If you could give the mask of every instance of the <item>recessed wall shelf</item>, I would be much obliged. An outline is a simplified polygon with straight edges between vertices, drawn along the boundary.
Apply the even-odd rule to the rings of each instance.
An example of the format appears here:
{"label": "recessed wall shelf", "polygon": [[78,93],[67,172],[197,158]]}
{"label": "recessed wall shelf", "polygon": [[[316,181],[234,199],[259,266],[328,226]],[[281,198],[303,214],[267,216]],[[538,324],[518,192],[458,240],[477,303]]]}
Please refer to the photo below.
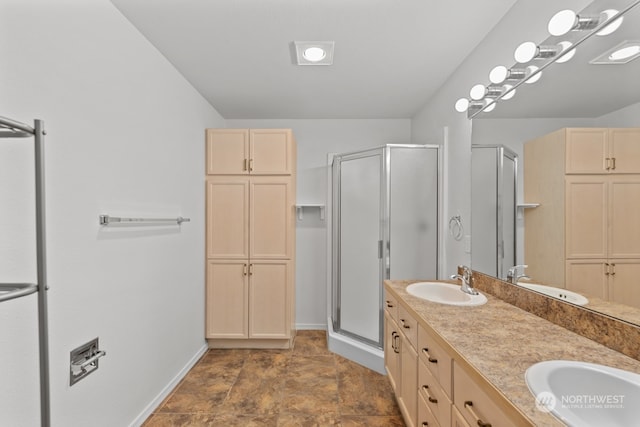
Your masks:
{"label": "recessed wall shelf", "polygon": [[296,207],[296,212],[298,220],[302,221],[304,218],[304,210],[307,209],[319,210],[320,218],[321,220],[325,220],[325,205],[323,204],[297,204]]}

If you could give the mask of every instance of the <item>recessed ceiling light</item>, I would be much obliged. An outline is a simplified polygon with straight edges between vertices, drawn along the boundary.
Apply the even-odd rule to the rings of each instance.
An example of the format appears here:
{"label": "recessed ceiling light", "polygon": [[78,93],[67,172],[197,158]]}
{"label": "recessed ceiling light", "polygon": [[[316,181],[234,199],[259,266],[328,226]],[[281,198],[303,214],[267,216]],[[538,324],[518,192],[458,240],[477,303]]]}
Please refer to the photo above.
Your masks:
{"label": "recessed ceiling light", "polygon": [[589,62],[591,64],[625,64],[639,57],[640,57],[640,41],[636,40],[627,40],[608,50]]}
{"label": "recessed ceiling light", "polygon": [[295,41],[296,59],[296,63],[299,65],[331,65],[333,62],[334,41]]}

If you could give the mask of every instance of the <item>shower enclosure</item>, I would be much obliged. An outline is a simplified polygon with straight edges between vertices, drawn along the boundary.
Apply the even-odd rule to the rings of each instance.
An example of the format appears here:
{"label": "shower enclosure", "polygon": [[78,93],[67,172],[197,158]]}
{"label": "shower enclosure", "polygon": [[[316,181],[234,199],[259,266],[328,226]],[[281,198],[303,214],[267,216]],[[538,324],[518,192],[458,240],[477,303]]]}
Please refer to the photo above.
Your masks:
{"label": "shower enclosure", "polygon": [[501,145],[472,145],[472,213],[471,217],[472,239],[472,261],[473,269],[500,278],[505,278],[510,267],[516,265],[516,247],[517,181],[518,157],[515,152]]}
{"label": "shower enclosure", "polygon": [[439,160],[439,147],[434,145],[390,145],[358,152],[335,155],[332,162],[332,216],[331,275],[329,318],[329,349],[383,373],[382,347],[383,343],[383,279],[433,279],[438,277]]}

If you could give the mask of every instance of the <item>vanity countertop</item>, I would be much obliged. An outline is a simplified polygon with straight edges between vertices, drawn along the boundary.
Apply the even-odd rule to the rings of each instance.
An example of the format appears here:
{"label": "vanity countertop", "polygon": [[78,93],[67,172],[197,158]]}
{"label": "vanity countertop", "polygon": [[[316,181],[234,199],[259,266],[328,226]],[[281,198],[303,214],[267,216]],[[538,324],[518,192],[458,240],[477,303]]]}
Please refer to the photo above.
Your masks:
{"label": "vanity countertop", "polygon": [[535,400],[526,383],[524,374],[528,367],[538,362],[549,360],[574,360],[605,365],[626,370],[640,374],[640,362],[525,311],[484,292],[488,300],[485,305],[473,307],[460,307],[435,303],[418,298],[406,292],[406,286],[417,281],[386,280],[385,289],[393,294],[416,318],[423,326],[432,329],[451,349],[454,360],[473,369],[487,381],[523,415],[535,426],[563,426],[561,422],[551,415],[535,408]]}

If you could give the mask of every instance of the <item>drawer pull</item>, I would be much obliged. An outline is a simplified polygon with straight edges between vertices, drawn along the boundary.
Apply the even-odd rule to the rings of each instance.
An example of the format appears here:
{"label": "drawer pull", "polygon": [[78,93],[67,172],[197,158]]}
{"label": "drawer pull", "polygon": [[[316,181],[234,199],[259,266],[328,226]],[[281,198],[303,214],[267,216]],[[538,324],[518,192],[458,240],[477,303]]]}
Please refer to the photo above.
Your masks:
{"label": "drawer pull", "polygon": [[429,423],[427,421],[423,421],[425,422],[422,422],[422,426],[427,427],[428,427]]}
{"label": "drawer pull", "polygon": [[410,325],[406,324],[405,319],[400,319],[402,324],[403,328],[408,329],[410,329]]}
{"label": "drawer pull", "polygon": [[428,385],[423,385],[422,388],[424,391],[426,395],[429,402],[434,403],[438,403],[438,401],[437,399],[432,397],[428,391],[429,387]]}
{"label": "drawer pull", "polygon": [[428,347],[427,349],[426,347],[422,349],[423,353],[427,356],[428,361],[432,363],[436,363],[439,361],[435,358],[431,357],[428,351]]}
{"label": "drawer pull", "polygon": [[477,420],[477,425],[480,427],[491,427],[493,426],[489,423],[483,422],[480,417],[476,414],[472,407],[473,407],[473,405],[472,401],[465,401],[464,403],[464,407],[472,414],[473,418]]}
{"label": "drawer pull", "polygon": [[400,336],[397,332],[393,331],[392,334],[392,342],[391,342],[394,353],[400,353],[397,343],[397,340]]}
{"label": "drawer pull", "polygon": [[389,308],[393,308],[394,306],[391,301],[386,300],[388,301],[386,301],[386,306]]}

